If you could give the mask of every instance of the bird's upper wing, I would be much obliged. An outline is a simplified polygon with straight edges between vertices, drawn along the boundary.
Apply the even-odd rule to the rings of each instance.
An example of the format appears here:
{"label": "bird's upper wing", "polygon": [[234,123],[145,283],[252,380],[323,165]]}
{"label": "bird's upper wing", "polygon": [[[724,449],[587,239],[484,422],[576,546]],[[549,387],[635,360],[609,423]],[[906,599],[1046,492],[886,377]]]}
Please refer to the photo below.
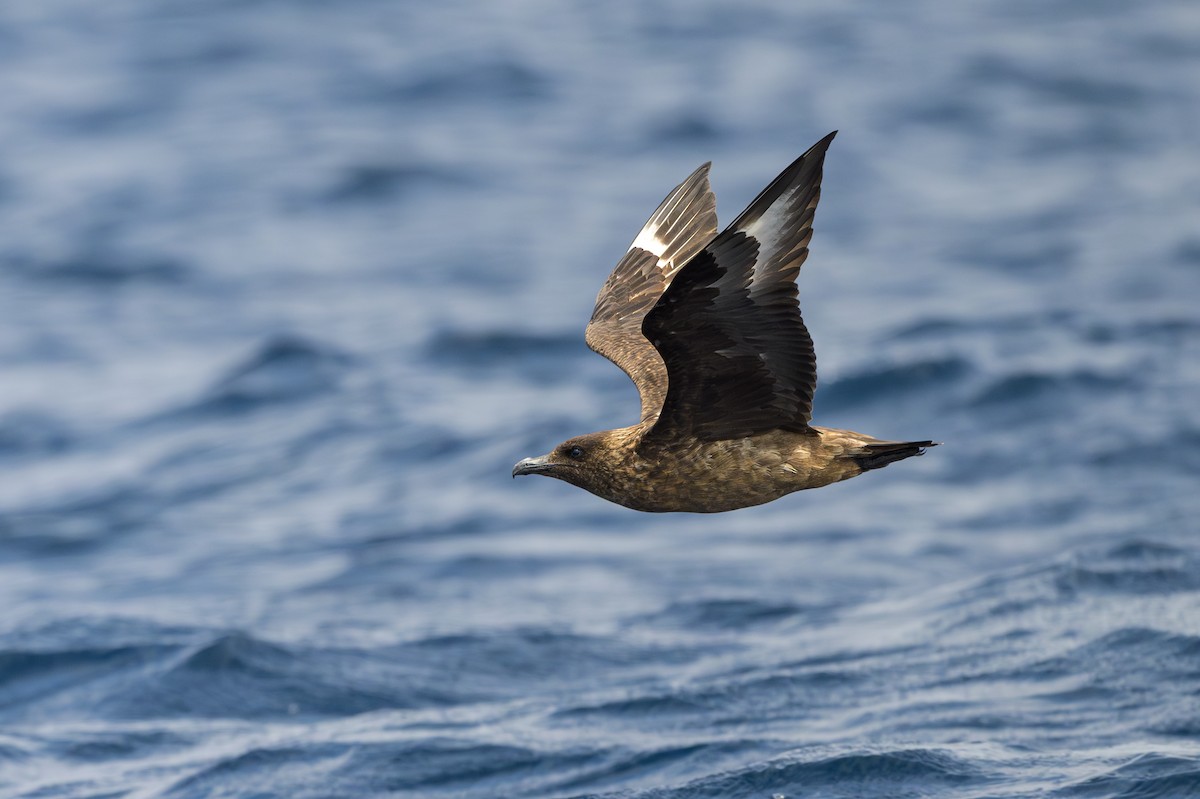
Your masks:
{"label": "bird's upper wing", "polygon": [[643,332],[664,359],[670,384],[661,414],[647,437],[660,440],[686,435],[708,440],[739,438],[775,429],[805,430],[810,419],[816,374],[814,346],[800,314],[795,279],[808,253],[815,209],[818,204],[824,154],[837,131],[821,140],[780,174],[725,231],[681,269],[644,321]]}
{"label": "bird's upper wing", "polygon": [[585,336],[589,347],[612,361],[630,376],[641,395],[641,421],[653,420],[659,412],[667,392],[667,371],[662,359],[642,333],[643,319],[659,299],[675,274],[714,238],[717,228],[715,198],[708,183],[709,163],[700,167],[670,193],[650,218],[608,278],[598,296]]}

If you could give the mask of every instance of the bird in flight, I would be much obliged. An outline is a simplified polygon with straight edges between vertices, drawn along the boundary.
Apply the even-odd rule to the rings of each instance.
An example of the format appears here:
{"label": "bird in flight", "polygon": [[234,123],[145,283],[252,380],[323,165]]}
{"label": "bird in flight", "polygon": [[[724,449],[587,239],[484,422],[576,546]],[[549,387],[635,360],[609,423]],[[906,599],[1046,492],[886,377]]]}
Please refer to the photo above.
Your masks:
{"label": "bird in flight", "polygon": [[633,426],[570,438],[542,457],[524,459],[514,466],[512,476],[536,474],[557,478],[631,509],[652,512],[719,512],[762,504],[799,490],[825,486],[924,452],[934,441],[884,441],[861,433],[810,425],[816,376],[814,346],[800,314],[795,280],[807,256],[825,154],[837,131],[823,138],[788,167],[719,235],[707,162],[671,192],[640,231],[601,289],[584,336],[590,348],[614,362],[634,381],[641,398],[641,420]]}

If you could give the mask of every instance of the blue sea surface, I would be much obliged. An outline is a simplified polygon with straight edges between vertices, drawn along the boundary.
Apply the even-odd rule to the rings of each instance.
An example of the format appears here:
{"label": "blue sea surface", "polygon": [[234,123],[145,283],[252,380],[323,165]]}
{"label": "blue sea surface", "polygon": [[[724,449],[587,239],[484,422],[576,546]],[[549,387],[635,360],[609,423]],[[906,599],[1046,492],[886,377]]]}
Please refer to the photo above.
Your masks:
{"label": "blue sea surface", "polygon": [[[14,0],[0,5],[0,798],[402,798],[677,799],[907,797],[1200,797],[1200,7],[1193,0],[814,2],[481,3]],[[944,441],[924,457],[756,508],[712,516],[637,514],[550,479],[510,480],[511,464],[576,434],[634,423],[639,403],[629,380],[583,344],[582,330],[603,279],[663,195],[708,159],[724,223],[809,144],[836,128],[800,298],[820,359],[815,422],[890,438]]]}

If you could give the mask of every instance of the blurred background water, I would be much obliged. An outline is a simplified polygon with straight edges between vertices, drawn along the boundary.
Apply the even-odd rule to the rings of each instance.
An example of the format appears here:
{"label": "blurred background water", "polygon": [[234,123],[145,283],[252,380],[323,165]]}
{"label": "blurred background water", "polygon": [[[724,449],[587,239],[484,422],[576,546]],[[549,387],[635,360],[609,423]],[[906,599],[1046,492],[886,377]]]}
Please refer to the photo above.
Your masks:
{"label": "blurred background water", "polygon": [[[1193,2],[740,2],[553,3],[45,0],[0,4],[0,794],[6,797],[1170,797],[1200,794],[1200,42],[1200,7]],[[711,517],[638,515],[551,480],[510,481],[511,464],[575,434],[634,422],[637,393],[616,368],[584,348],[582,330],[602,280],[658,201],[699,163],[712,159],[721,220],[728,221],[791,159],[836,127],[811,256],[799,283],[820,363],[816,420],[894,438],[938,438],[946,446],[882,472],[754,509]]]}

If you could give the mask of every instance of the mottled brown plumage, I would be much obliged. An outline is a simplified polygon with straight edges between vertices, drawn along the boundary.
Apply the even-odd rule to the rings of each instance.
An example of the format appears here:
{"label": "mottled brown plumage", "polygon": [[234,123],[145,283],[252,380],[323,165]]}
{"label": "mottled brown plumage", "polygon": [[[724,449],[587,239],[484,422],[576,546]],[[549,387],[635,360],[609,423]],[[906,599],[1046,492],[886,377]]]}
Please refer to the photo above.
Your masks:
{"label": "mottled brown plumage", "polygon": [[700,167],[664,200],[605,282],[586,332],[587,344],[626,371],[639,390],[642,408],[638,425],[568,439],[544,457],[524,459],[513,468],[513,475],[540,474],[560,479],[614,502],[642,511],[718,512],[765,503],[797,490],[824,486],[920,453],[933,441],[889,442],[854,432],[810,426],[816,371],[813,344],[800,314],[795,279],[806,258],[819,196],[824,155],[836,132],[825,137],[778,176],[723,233],[716,234],[715,200],[708,183],[709,163]]}

